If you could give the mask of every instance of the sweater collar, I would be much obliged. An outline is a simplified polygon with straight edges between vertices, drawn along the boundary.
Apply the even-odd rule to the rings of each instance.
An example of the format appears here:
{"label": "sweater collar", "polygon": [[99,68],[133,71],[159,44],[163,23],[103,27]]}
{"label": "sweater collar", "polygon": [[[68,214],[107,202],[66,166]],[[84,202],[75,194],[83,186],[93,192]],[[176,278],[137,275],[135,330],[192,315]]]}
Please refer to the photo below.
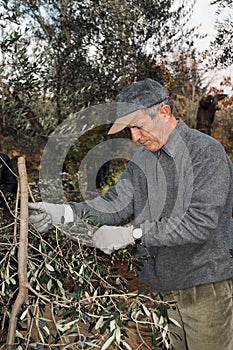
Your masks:
{"label": "sweater collar", "polygon": [[184,145],[184,135],[186,134],[188,126],[184,123],[182,119],[177,117],[178,123],[175,129],[170,134],[166,144],[162,147],[162,150],[168,155],[173,158],[174,158],[177,152],[182,149],[183,143]]}

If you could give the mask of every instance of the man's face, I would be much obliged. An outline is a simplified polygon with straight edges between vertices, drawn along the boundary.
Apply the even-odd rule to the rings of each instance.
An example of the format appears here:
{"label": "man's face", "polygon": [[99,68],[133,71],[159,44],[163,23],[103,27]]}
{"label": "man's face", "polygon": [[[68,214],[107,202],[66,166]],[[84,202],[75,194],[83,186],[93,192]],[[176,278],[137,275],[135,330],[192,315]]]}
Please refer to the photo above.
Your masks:
{"label": "man's face", "polygon": [[128,126],[131,132],[132,139],[134,142],[138,142],[149,150],[154,152],[162,148],[165,144],[171,131],[171,126],[167,118],[163,117],[165,116],[159,112],[157,116],[153,118],[147,114],[142,110],[140,110],[135,117]]}

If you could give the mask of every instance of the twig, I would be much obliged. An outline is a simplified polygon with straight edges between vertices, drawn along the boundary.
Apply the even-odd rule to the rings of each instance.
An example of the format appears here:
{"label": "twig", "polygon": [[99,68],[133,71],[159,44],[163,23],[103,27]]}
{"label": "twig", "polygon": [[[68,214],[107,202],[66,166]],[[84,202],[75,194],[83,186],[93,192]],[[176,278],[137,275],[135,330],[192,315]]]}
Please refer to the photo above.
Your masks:
{"label": "twig", "polygon": [[18,206],[19,200],[20,188],[19,181],[18,184],[16,199],[15,209],[14,224],[14,244],[17,240],[16,236],[17,230],[17,220]]}
{"label": "twig", "polygon": [[14,216],[14,214],[11,209],[3,192],[0,190],[1,197],[2,197],[7,207],[7,208],[12,216]]}
{"label": "twig", "polygon": [[[40,299],[49,303],[51,303],[51,300],[35,290],[29,283],[28,286],[27,286],[30,291]],[[71,304],[71,301],[67,300],[67,304],[62,304],[62,302],[58,302],[54,301],[53,303],[63,307],[69,309]]]}
{"label": "twig", "polygon": [[21,198],[20,226],[20,234],[18,248],[18,271],[19,287],[19,291],[16,299],[12,308],[12,312],[11,312],[6,344],[9,348],[14,345],[16,335],[17,315],[20,310],[21,306],[27,301],[28,290],[27,285],[28,285],[27,274],[27,258],[28,236],[28,185],[25,161],[24,157],[19,157],[18,162],[19,177]]}
{"label": "twig", "polygon": [[151,350],[149,349],[151,349],[151,347],[147,345],[147,344],[141,335],[141,334],[137,321],[136,323],[136,327],[138,335],[142,343],[141,344],[145,345],[147,349]]}
{"label": "twig", "polygon": [[34,307],[34,311],[32,313],[33,317],[30,320],[30,324],[28,328],[28,337],[25,350],[27,350],[29,346],[31,331],[32,333],[32,328],[34,323],[35,311],[38,307],[38,303],[39,299],[37,299]]}
{"label": "twig", "polygon": [[30,186],[28,184],[28,187],[29,195],[33,202],[35,202],[35,199],[31,190]]}
{"label": "twig", "polygon": [[53,306],[54,306],[52,302],[51,304],[51,308],[50,310],[53,323],[57,333],[59,334],[60,340],[61,341],[63,346],[65,345],[64,339],[63,341],[64,335],[63,337],[60,331],[57,326],[56,319],[55,319]]}
{"label": "twig", "polygon": [[18,177],[15,173],[9,166],[2,157],[1,155],[0,157],[1,163],[2,161],[5,166],[6,167],[7,167],[10,172],[17,178]]}
{"label": "twig", "polygon": [[[5,226],[0,228],[0,232],[1,230],[5,230],[5,229],[10,227],[14,225],[14,221],[13,223],[11,223],[7,225],[5,225]],[[5,243],[1,243],[1,245],[5,245]],[[11,245],[13,245],[12,243]]]}

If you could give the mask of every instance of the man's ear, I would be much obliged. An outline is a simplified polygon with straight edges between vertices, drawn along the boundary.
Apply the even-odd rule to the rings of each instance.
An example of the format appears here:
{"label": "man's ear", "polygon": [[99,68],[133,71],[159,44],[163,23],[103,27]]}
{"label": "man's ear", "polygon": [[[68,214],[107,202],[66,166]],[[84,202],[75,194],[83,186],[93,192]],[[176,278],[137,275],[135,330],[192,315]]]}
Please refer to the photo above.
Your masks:
{"label": "man's ear", "polygon": [[168,121],[171,116],[172,115],[170,106],[168,105],[164,105],[160,107],[160,111],[159,111],[163,117],[165,117]]}

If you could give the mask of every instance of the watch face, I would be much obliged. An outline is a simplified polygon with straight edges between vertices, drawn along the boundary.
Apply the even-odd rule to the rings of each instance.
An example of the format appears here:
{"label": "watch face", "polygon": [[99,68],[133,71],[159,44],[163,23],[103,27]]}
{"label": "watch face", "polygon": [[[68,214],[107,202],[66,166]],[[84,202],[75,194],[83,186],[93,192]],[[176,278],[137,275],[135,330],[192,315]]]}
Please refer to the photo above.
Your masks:
{"label": "watch face", "polygon": [[142,230],[139,228],[137,228],[133,230],[133,235],[134,239],[140,239],[142,236]]}

